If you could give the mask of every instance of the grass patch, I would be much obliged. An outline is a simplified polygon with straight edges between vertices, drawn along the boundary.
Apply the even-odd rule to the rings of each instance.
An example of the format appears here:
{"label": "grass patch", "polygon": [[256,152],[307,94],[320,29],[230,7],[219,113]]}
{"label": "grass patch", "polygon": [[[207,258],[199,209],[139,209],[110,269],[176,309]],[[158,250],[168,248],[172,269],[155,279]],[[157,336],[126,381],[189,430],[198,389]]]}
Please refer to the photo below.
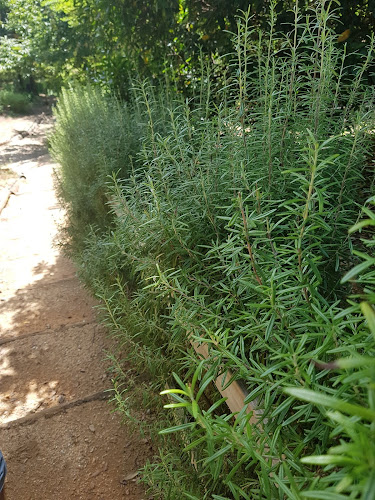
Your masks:
{"label": "grass patch", "polygon": [[0,90],[0,112],[8,113],[23,114],[28,114],[31,110],[31,99],[29,95],[12,91],[13,90]]}

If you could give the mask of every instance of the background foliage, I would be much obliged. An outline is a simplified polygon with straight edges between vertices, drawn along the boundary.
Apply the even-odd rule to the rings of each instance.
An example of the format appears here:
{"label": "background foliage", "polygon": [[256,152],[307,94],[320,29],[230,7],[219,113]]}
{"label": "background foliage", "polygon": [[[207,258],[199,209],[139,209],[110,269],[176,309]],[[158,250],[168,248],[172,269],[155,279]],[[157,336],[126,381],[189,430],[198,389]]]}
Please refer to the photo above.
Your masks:
{"label": "background foliage", "polygon": [[[44,84],[44,88],[58,90],[62,84],[74,80],[89,80],[107,88],[115,89],[128,98],[129,76],[136,73],[157,83],[165,72],[179,89],[190,95],[200,78],[202,62],[213,62],[211,85],[221,85],[228,69],[229,59],[223,56],[232,52],[231,34],[237,31],[236,17],[239,11],[251,10],[251,27],[265,29],[270,23],[269,3],[262,0],[198,0],[160,0],[132,2],[120,0],[13,0],[2,0],[0,4],[0,80],[16,83],[17,90],[37,91],[36,82]],[[352,55],[352,65],[359,61],[358,54],[365,54],[366,37],[375,31],[375,0],[343,0],[339,2],[326,2],[327,8],[332,11],[340,5],[337,15],[330,19],[330,26],[337,35],[344,33],[340,40],[347,53]],[[275,6],[277,16],[274,28],[287,34],[289,23],[293,22],[293,7],[298,4],[302,15],[306,15],[316,2],[309,0],[279,0]]]}

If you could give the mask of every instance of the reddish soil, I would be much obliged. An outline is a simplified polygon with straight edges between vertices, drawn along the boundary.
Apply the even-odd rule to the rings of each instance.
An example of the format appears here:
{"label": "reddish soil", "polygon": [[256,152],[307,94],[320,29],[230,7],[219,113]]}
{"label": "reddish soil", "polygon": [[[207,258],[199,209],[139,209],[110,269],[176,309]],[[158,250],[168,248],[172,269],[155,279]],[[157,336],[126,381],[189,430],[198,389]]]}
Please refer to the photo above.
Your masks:
{"label": "reddish soil", "polygon": [[48,155],[45,138],[53,123],[46,108],[45,113],[23,118],[0,117],[0,191],[5,189],[21,175],[25,177],[18,182],[19,191],[11,195],[0,216],[0,445],[7,462],[6,500],[124,499],[137,500],[146,498],[143,487],[137,482],[137,471],[153,453],[150,441],[121,423],[121,416],[114,412],[106,392],[112,385],[106,370],[105,352],[111,348],[114,341],[108,338],[104,329],[98,325],[93,307],[95,303],[76,278],[74,267],[60,252],[56,246],[58,235],[57,225],[63,221],[64,214],[58,205],[53,189],[53,172],[56,167]]}

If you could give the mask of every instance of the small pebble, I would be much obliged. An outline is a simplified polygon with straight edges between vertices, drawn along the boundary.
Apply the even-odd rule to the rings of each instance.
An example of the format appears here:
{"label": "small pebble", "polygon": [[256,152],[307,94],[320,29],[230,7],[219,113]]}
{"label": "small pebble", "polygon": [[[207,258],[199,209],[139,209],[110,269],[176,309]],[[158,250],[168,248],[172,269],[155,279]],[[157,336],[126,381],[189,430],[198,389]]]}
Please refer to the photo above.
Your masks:
{"label": "small pebble", "polygon": [[136,478],[138,474],[138,471],[131,473],[124,477],[123,481],[130,481]]}
{"label": "small pebble", "polygon": [[65,399],[65,396],[64,395],[60,395],[58,399],[58,403],[60,404],[64,403]]}
{"label": "small pebble", "polygon": [[89,430],[94,433],[95,431],[95,429],[94,425],[91,424],[89,427]]}

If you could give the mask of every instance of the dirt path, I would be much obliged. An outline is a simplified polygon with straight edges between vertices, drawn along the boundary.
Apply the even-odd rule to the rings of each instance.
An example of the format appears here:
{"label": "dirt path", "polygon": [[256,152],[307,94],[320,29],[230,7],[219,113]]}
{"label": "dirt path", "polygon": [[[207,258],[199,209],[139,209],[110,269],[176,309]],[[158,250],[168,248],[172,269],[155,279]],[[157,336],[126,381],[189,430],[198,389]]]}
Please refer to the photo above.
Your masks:
{"label": "dirt path", "polygon": [[[0,170],[6,171],[4,187],[22,174],[25,178],[19,181],[19,191],[11,196],[0,216],[0,447],[7,461],[8,473],[6,484],[6,500],[35,500],[96,499],[109,500],[146,498],[142,487],[136,483],[136,471],[152,453],[150,442],[121,425],[120,416],[112,412],[105,390],[111,387],[104,361],[104,351],[110,347],[110,341],[96,321],[93,309],[94,303],[77,279],[72,265],[54,246],[57,233],[56,223],[64,216],[54,196],[52,176],[54,166],[48,154],[45,143],[45,133],[51,126],[51,118],[43,114],[35,122],[35,116],[26,119],[0,118]],[[26,133],[16,134],[14,129]]]}

